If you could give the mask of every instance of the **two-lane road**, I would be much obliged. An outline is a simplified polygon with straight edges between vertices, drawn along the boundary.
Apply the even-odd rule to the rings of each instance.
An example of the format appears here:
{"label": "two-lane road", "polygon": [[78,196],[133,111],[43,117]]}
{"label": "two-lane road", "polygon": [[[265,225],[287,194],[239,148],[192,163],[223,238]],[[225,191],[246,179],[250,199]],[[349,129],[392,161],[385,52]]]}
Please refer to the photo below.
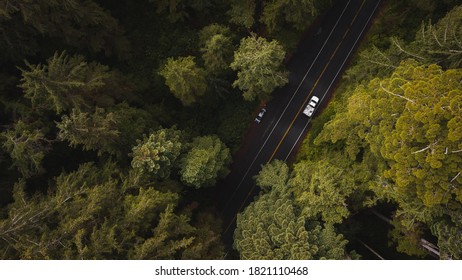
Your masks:
{"label": "two-lane road", "polygon": [[303,40],[287,67],[290,72],[289,82],[286,86],[275,91],[273,99],[268,103],[267,112],[261,123],[252,127],[245,144],[234,159],[231,174],[217,187],[218,195],[218,204],[223,214],[224,222],[223,238],[227,245],[231,245],[237,214],[241,211],[251,202],[258,191],[253,178],[261,169],[262,165],[274,159],[287,160],[294,151],[297,146],[303,139],[311,119],[305,116],[302,112],[311,97],[316,95],[320,99],[316,110],[329,99],[330,90],[341,75],[345,65],[357,46],[382,0],[346,0],[336,2],[335,7],[327,14],[315,35]]}

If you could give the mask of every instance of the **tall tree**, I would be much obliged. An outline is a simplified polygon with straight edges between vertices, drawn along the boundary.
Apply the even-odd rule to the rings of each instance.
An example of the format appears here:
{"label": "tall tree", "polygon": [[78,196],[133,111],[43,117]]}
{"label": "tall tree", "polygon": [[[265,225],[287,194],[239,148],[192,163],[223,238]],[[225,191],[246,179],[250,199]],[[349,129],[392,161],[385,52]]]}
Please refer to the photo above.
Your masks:
{"label": "tall tree", "polygon": [[337,235],[331,226],[324,226],[312,220],[308,221],[304,215],[298,210],[287,187],[289,176],[287,167],[283,162],[276,161],[264,166],[256,179],[258,184],[264,187],[263,191],[237,218],[237,227],[234,234],[234,247],[239,251],[241,259],[343,259],[345,255],[345,246],[347,242],[342,235]]}
{"label": "tall tree", "polygon": [[416,245],[422,227],[416,225],[421,224],[431,227],[440,220],[448,220],[454,213],[460,213],[462,206],[460,187],[462,180],[460,174],[462,162],[460,155],[462,148],[460,141],[462,134],[461,104],[462,88],[460,82],[462,74],[459,68],[443,71],[441,67],[436,65],[423,66],[413,61],[404,61],[393,73],[390,77],[372,80],[367,86],[360,86],[356,88],[349,99],[346,108],[338,113],[332,120],[327,123],[316,141],[339,142],[343,144],[351,159],[356,160],[362,157],[362,151],[369,150],[380,163],[382,167],[376,171],[376,179],[370,182],[369,189],[373,190],[379,198],[394,201],[398,206],[394,219],[398,224],[395,236],[403,235],[414,236],[414,241],[408,238],[402,248],[411,253],[411,244]]}
{"label": "tall tree", "polygon": [[[92,164],[83,164],[74,172],[58,176],[55,182],[51,184],[47,195],[38,193],[30,198],[24,191],[25,185],[24,180],[17,184],[14,193],[14,202],[8,206],[8,216],[0,219],[0,243],[4,258],[41,259],[164,259],[181,258],[184,252],[190,258],[200,258],[205,256],[206,252],[211,252],[210,257],[221,256],[223,247],[217,240],[217,233],[213,230],[205,233],[191,225],[191,212],[177,213],[178,194],[167,191],[160,191],[150,184],[142,186],[131,183],[116,169],[114,164],[109,163],[98,167]],[[201,243],[205,239],[215,239],[215,242]]]}
{"label": "tall tree", "polygon": [[203,28],[200,33],[201,48],[202,56],[205,66],[206,70],[211,74],[218,74],[223,72],[229,69],[229,65],[232,59],[233,47],[231,35],[229,28],[217,24],[213,24]]}
{"label": "tall tree", "polygon": [[228,165],[230,162],[231,158],[229,150],[223,142],[216,136],[205,136],[194,138],[191,144],[191,148],[187,154],[181,159],[180,169],[181,180],[186,184],[197,188],[215,185],[217,179],[225,176],[228,172]]}
{"label": "tall tree", "polygon": [[316,219],[321,217],[323,221],[329,224],[340,223],[344,219],[349,216],[349,212],[346,201],[348,196],[353,192],[355,187],[353,181],[345,175],[343,170],[334,166],[326,161],[321,161],[313,162],[303,161],[296,164],[294,168],[294,177],[290,182],[295,194],[298,205],[302,208],[302,212],[307,218]]}
{"label": "tall tree", "polygon": [[213,5],[212,1],[208,0],[149,0],[149,2],[153,2],[157,7],[157,13],[162,13],[166,12],[168,20],[173,23],[183,21],[189,18],[191,14],[191,10],[198,12],[200,12],[212,7]]}
{"label": "tall tree", "polygon": [[265,100],[274,89],[282,86],[288,82],[287,73],[282,68],[282,64],[285,54],[283,47],[278,42],[274,40],[270,42],[263,38],[253,35],[243,39],[242,38],[239,48],[234,54],[234,59],[230,66],[233,70],[237,71],[237,79],[233,82],[233,87],[237,87],[242,90],[244,99],[250,101],[256,99]]}
{"label": "tall tree", "polygon": [[183,148],[182,132],[173,128],[168,129],[161,129],[151,133],[148,138],[146,135],[142,141],[138,141],[138,145],[133,148],[133,159],[131,164],[134,169],[139,171],[139,172],[148,176],[153,176],[161,178],[168,178],[175,163]]}
{"label": "tall tree", "polygon": [[2,145],[4,149],[10,156],[13,162],[13,166],[26,178],[40,173],[44,171],[41,163],[46,153],[50,147],[50,141],[45,136],[44,132],[40,129],[36,129],[20,120],[12,126],[12,128],[1,133],[0,132],[0,137],[3,138]]}
{"label": "tall tree", "polygon": [[260,21],[264,23],[270,32],[273,32],[279,29],[284,23],[288,23],[297,29],[302,30],[308,26],[318,14],[318,9],[316,6],[316,0],[277,0],[275,1],[265,1],[262,15]]}
{"label": "tall tree", "polygon": [[165,79],[165,83],[173,94],[176,97],[181,101],[184,106],[188,106],[194,103],[205,93],[207,86],[204,69],[197,66],[192,55],[187,57],[181,57],[177,59],[169,58],[164,66],[159,73]]}
{"label": "tall tree", "polygon": [[94,113],[81,112],[74,109],[69,116],[65,115],[62,118],[61,122],[57,123],[57,128],[59,129],[58,138],[62,140],[66,140],[71,144],[69,145],[75,147],[78,145],[82,145],[84,150],[92,150],[97,151],[100,156],[102,153],[117,154],[117,145],[120,136],[120,132],[118,128],[120,120],[119,120],[117,115],[111,112],[107,112],[101,108],[96,108]]}
{"label": "tall tree", "polygon": [[256,1],[254,0],[231,0],[231,8],[228,12],[230,18],[230,22],[244,27],[249,29],[253,26],[255,21],[255,17]]}
{"label": "tall tree", "polygon": [[82,1],[72,0],[31,1],[27,0],[20,0],[16,1],[1,1],[0,20],[2,24],[1,30],[3,35],[0,41],[0,45],[10,57],[22,59],[25,54],[34,53],[39,43],[39,37],[62,39],[66,44],[83,49],[88,49],[94,52],[103,52],[108,55],[116,54],[122,57],[128,54],[129,45],[127,40],[123,35],[123,31],[116,20],[96,2],[91,0]]}
{"label": "tall tree", "polygon": [[56,53],[52,58],[48,59],[46,65],[32,65],[27,63],[28,69],[21,69],[22,75],[21,83],[20,87],[24,90],[25,97],[31,100],[33,106],[39,109],[53,110],[59,113],[75,108],[85,108],[91,105],[97,98],[97,93],[105,84],[105,80],[109,78],[110,76],[108,67],[95,63],[87,63],[82,56],[75,56],[69,57],[64,51],[60,54]]}

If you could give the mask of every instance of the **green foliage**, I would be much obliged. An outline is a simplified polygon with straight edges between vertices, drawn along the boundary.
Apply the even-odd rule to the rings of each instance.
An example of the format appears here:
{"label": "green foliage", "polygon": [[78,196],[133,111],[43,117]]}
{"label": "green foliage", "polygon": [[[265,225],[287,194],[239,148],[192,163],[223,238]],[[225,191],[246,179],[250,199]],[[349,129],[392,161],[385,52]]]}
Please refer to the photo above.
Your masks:
{"label": "green foliage", "polygon": [[202,58],[204,62],[207,72],[213,75],[224,72],[229,69],[229,65],[231,61],[233,50],[233,45],[230,31],[227,27],[216,24],[212,24],[203,28],[199,34],[200,38],[201,46]]}
{"label": "green foliage", "polygon": [[24,90],[25,97],[31,100],[33,106],[40,109],[54,110],[58,113],[69,110],[72,108],[82,108],[88,106],[92,99],[94,100],[94,93],[99,89],[105,85],[105,81],[109,76],[108,67],[94,63],[87,64],[82,56],[75,56],[69,57],[64,51],[61,54],[55,53],[55,55],[47,61],[47,65],[32,65],[27,62],[28,70],[21,69],[22,75],[21,83],[20,87]]}
{"label": "green foliage", "polygon": [[422,26],[421,30],[417,34],[415,41],[412,44],[412,49],[418,50],[417,51],[418,56],[423,56],[426,63],[437,63],[447,68],[458,68],[462,67],[462,45],[461,41],[462,35],[462,6],[457,6],[451,10],[448,14],[434,25],[430,23]]}
{"label": "green foliage", "polygon": [[396,243],[396,248],[398,252],[406,253],[411,256],[421,257],[425,256],[425,252],[421,245],[421,240],[423,233],[423,228],[421,223],[416,223],[409,226],[404,226],[403,223],[405,221],[400,220],[404,217],[395,216],[392,222],[394,227],[389,233],[392,242]]}
{"label": "green foliage", "polygon": [[277,0],[275,1],[265,1],[262,14],[260,21],[265,24],[269,32],[273,32],[280,28],[280,27],[285,21],[297,29],[302,30],[308,26],[318,14],[318,10],[316,6],[316,0]]}
{"label": "green foliage", "polygon": [[[22,180],[14,188],[14,202],[8,206],[8,217],[0,219],[0,243],[5,250],[3,258],[39,259],[173,259],[185,253],[188,257],[197,258],[204,256],[205,252],[212,252],[211,257],[223,254],[222,247],[217,240],[215,231],[204,232],[190,224],[190,213],[177,214],[175,210],[179,197],[176,193],[160,191],[153,187],[140,187],[135,185],[128,189],[121,188],[125,179],[112,163],[99,167],[89,164],[81,165],[77,171],[67,174],[61,174],[51,186],[48,195],[38,194],[30,197],[24,192],[25,184]],[[196,235],[202,240],[209,238],[216,241],[206,244],[196,243]]]}
{"label": "green foliage", "polygon": [[[444,17],[435,24],[428,22],[428,24],[422,24],[420,29],[416,33],[412,41],[408,42],[395,35],[386,40],[382,38],[380,42],[374,42],[374,44],[360,53],[361,58],[356,65],[347,71],[347,77],[354,82],[360,82],[364,80],[368,80],[372,77],[384,77],[390,75],[399,65],[404,59],[413,59],[423,64],[437,64],[445,68],[460,68],[462,65],[462,47],[461,43],[462,31],[462,6],[456,6]],[[386,47],[378,47],[375,45],[385,42],[390,42]]]}
{"label": "green foliage", "polygon": [[239,48],[234,54],[234,59],[230,66],[233,70],[237,71],[237,80],[234,80],[233,87],[237,87],[243,91],[244,100],[251,101],[256,99],[265,100],[274,89],[282,86],[288,82],[288,74],[282,70],[282,64],[285,54],[284,49],[280,46],[278,42],[274,40],[270,42],[263,38],[253,34],[252,36],[242,39]]}
{"label": "green foliage", "polygon": [[41,164],[44,157],[49,148],[49,141],[45,136],[43,131],[39,129],[35,129],[20,120],[14,124],[13,128],[0,133],[0,137],[3,138],[2,148],[7,152],[13,161],[13,165],[21,174],[25,178],[38,174],[44,171]]}
{"label": "green foliage", "polygon": [[323,226],[316,222],[311,221],[307,223],[307,217],[298,211],[286,185],[288,178],[288,167],[282,162],[277,161],[265,165],[257,177],[257,181],[262,187],[266,187],[260,196],[240,213],[237,218],[237,227],[234,234],[234,247],[239,251],[241,259],[343,259],[345,255],[345,246],[347,242],[342,235],[336,234],[332,226]]}
{"label": "green foliage", "polygon": [[460,217],[460,213],[456,213],[457,217],[451,221],[442,220],[435,223],[431,228],[432,232],[438,239],[438,246],[440,254],[440,259],[455,259],[460,260],[462,257],[462,222]]}
{"label": "green foliage", "polygon": [[[451,185],[455,186],[459,183],[458,178],[451,180],[460,170],[460,158],[458,154],[461,147],[458,140],[461,136],[458,130],[461,113],[459,108],[461,87],[459,82],[462,72],[455,70],[442,71],[440,67],[433,65],[427,67],[419,66],[412,62],[406,62],[401,65],[390,78],[382,80],[373,80],[367,88],[359,87],[349,99],[347,112],[338,115],[324,127],[326,128],[319,137],[334,142],[338,139],[347,139],[346,149],[351,151],[351,156],[355,156],[363,142],[377,156],[387,161],[389,168],[383,173],[384,177],[395,182],[387,188],[387,193],[398,201],[402,201],[401,195],[417,198],[424,206],[439,212],[437,208],[451,201],[461,202],[457,188],[447,188]],[[343,127],[339,126],[344,122],[349,125]],[[452,193],[453,197],[446,194]]]}
{"label": "green foliage", "polygon": [[[460,213],[462,207],[459,188],[461,182],[459,177],[462,163],[459,154],[461,150],[461,117],[460,105],[462,72],[458,69],[443,71],[441,67],[436,65],[422,66],[414,61],[404,61],[389,77],[373,79],[368,85],[356,87],[349,97],[345,107],[340,107],[334,117],[326,123],[323,130],[315,140],[315,144],[320,145],[331,151],[324,155],[332,159],[334,148],[339,147],[345,152],[344,159],[351,162],[347,170],[357,166],[363,169],[372,171],[371,175],[362,177],[359,181],[369,180],[364,189],[374,192],[377,198],[394,202],[398,206],[393,221],[395,228],[389,233],[399,252],[421,257],[424,253],[420,240],[425,231],[425,227],[431,227],[436,235],[445,236],[438,241],[444,249],[443,257],[454,254],[445,246],[446,232],[457,232],[458,223],[449,223],[451,227],[443,226],[440,221],[453,213]],[[344,177],[350,176],[357,182],[359,173],[347,171]],[[368,202],[364,201],[364,205],[373,203],[374,198]],[[453,239],[455,247],[458,239]]]}
{"label": "green foliage", "polygon": [[151,133],[148,138],[146,135],[142,141],[138,141],[138,145],[133,148],[133,159],[131,163],[132,168],[149,177],[154,176],[160,178],[169,178],[172,169],[175,165],[177,159],[181,152],[183,147],[182,132],[173,128],[168,129],[161,129]]}
{"label": "green foliage", "polygon": [[229,150],[223,142],[216,136],[204,136],[202,137],[197,137],[193,139],[189,152],[185,154],[180,163],[180,173],[182,182],[193,187],[198,188],[210,186],[213,186],[218,178],[222,178],[229,172],[228,165],[231,160],[231,156]]}
{"label": "green foliage", "polygon": [[355,187],[352,178],[346,177],[346,172],[324,160],[315,162],[304,161],[297,163],[294,167],[294,177],[290,182],[295,194],[296,200],[301,209],[303,214],[308,218],[315,219],[321,217],[323,221],[329,224],[341,223],[344,218],[349,217],[349,212],[346,202],[347,197],[354,191]]}
{"label": "green foliage", "polygon": [[202,11],[212,6],[211,0],[149,0],[149,2],[154,2],[157,7],[157,13],[162,13],[167,12],[167,17],[172,23],[184,21],[186,19],[190,17],[190,13],[188,10]]}
{"label": "green foliage", "polygon": [[58,38],[67,44],[79,48],[85,48],[95,53],[102,52],[107,55],[116,54],[120,57],[126,57],[129,50],[128,42],[123,36],[123,31],[116,20],[106,11],[94,1],[59,0],[41,1],[19,0],[14,2],[8,1],[3,1],[0,17],[2,24],[2,34],[4,34],[0,40],[0,45],[9,55],[22,59],[22,55],[36,52],[39,41],[44,37],[47,43],[52,38]]}
{"label": "green foliage", "polygon": [[256,2],[253,0],[231,0],[231,8],[228,12],[230,18],[230,22],[249,29],[253,26],[255,21],[254,17],[256,6]]}
{"label": "green foliage", "polygon": [[273,188],[283,189],[287,187],[289,176],[289,168],[286,163],[282,161],[276,160],[269,164],[264,165],[258,175],[255,179],[257,185],[261,187],[263,191],[268,192]]}
{"label": "green foliage", "polygon": [[116,146],[119,140],[120,132],[118,129],[119,119],[117,115],[111,112],[107,112],[101,108],[96,108],[94,113],[91,114],[73,109],[69,116],[65,115],[62,118],[61,122],[57,123],[57,127],[59,130],[58,139],[68,141],[72,148],[82,144],[83,150],[92,150],[97,151],[100,156],[104,153],[117,154],[118,150]]}
{"label": "green foliage", "polygon": [[181,101],[184,106],[189,106],[196,102],[205,92],[207,88],[207,84],[205,78],[205,71],[201,68],[197,66],[192,55],[187,57],[181,57],[177,59],[169,58],[159,74],[164,77],[165,83],[173,94],[176,97]]}

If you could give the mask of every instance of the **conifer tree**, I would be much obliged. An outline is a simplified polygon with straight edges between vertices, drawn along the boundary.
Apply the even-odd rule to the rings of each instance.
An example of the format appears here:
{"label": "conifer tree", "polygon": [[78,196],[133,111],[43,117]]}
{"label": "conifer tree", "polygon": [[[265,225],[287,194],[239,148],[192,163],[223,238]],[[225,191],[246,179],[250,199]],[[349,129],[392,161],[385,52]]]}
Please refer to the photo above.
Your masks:
{"label": "conifer tree", "polygon": [[43,172],[42,161],[46,153],[50,147],[50,141],[45,136],[44,132],[40,129],[36,129],[20,120],[12,126],[12,128],[1,133],[0,134],[3,143],[2,146],[12,159],[13,165],[20,172],[22,176],[26,178]]}
{"label": "conifer tree", "polygon": [[101,108],[96,108],[94,113],[81,112],[74,109],[69,116],[65,115],[62,118],[61,122],[57,123],[57,128],[59,129],[58,138],[61,140],[67,140],[72,148],[82,144],[84,150],[92,150],[97,151],[100,156],[102,153],[117,154],[117,144],[120,136],[120,132],[118,128],[120,120],[117,115],[111,112],[107,112]]}
{"label": "conifer tree", "polygon": [[169,58],[164,66],[159,73],[165,79],[165,83],[169,88],[173,95],[181,101],[184,106],[189,106],[198,101],[201,96],[205,94],[207,88],[207,84],[205,78],[205,70],[197,66],[192,55],[187,57],[181,57],[177,59]]}
{"label": "conifer tree", "polygon": [[211,186],[215,184],[217,179],[225,176],[228,172],[228,168],[227,166],[230,162],[231,158],[229,150],[223,142],[216,136],[204,136],[194,138],[191,144],[191,149],[184,156],[181,160],[180,169],[181,180],[186,184],[197,188]]}
{"label": "conifer tree", "polygon": [[182,132],[173,128],[169,129],[161,129],[151,133],[148,138],[146,135],[142,141],[138,141],[138,145],[133,148],[133,153],[132,168],[147,176],[153,176],[161,178],[169,178],[172,169],[176,165],[176,161],[182,151],[183,147]]}
{"label": "conifer tree", "polygon": [[95,63],[87,63],[82,56],[75,56],[69,57],[64,51],[60,54],[56,53],[53,57],[48,60],[46,65],[39,64],[35,65],[27,64],[28,69],[21,69],[22,75],[21,83],[20,87],[24,90],[25,97],[31,100],[33,106],[38,109],[54,110],[57,114],[69,110],[73,108],[82,109],[90,105],[95,98],[95,93],[105,85],[105,81],[110,75],[108,71],[108,67]]}
{"label": "conifer tree", "polygon": [[313,220],[309,220],[297,207],[287,186],[289,177],[287,166],[278,160],[263,166],[262,170],[256,178],[257,183],[264,188],[260,196],[240,213],[237,218],[237,227],[234,234],[234,246],[240,254],[241,259],[341,259],[345,258],[345,246],[347,242],[342,235],[336,234],[332,226],[328,225],[324,226]]}
{"label": "conifer tree", "polygon": [[288,82],[287,73],[282,70],[282,64],[285,54],[283,47],[274,39],[270,42],[263,38],[254,35],[242,39],[239,47],[234,54],[234,59],[230,66],[233,70],[237,71],[237,79],[233,82],[233,87],[237,87],[243,91],[243,96],[245,100],[250,101],[257,99],[263,100],[267,98],[272,91],[276,88],[284,85]]}

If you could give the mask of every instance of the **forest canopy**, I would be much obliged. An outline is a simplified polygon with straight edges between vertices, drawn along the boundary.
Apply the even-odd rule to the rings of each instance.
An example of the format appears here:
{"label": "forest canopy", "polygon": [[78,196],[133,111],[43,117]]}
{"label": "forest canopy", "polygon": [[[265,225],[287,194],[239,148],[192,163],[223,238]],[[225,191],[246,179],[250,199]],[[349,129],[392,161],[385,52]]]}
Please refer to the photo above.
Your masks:
{"label": "forest canopy", "polygon": [[[287,62],[302,37],[311,34],[318,18],[339,2],[327,0],[234,0],[230,1],[156,0],[128,1],[92,0],[0,1],[0,250],[2,259],[224,259],[228,251],[222,239],[222,221],[214,195],[231,169],[233,157],[242,145],[244,136],[261,104],[271,99],[273,91],[288,83]],[[261,191],[251,204],[238,215],[232,248],[240,259],[356,259],[360,225],[355,222],[355,216],[368,211],[387,210],[381,217],[389,222],[388,243],[398,251],[413,257],[427,257],[422,240],[434,242],[442,259],[462,259],[462,44],[462,6],[455,0],[433,1],[389,0],[379,15],[357,57],[353,59],[328,107],[316,118],[294,162],[275,161],[264,165],[254,181]]]}

